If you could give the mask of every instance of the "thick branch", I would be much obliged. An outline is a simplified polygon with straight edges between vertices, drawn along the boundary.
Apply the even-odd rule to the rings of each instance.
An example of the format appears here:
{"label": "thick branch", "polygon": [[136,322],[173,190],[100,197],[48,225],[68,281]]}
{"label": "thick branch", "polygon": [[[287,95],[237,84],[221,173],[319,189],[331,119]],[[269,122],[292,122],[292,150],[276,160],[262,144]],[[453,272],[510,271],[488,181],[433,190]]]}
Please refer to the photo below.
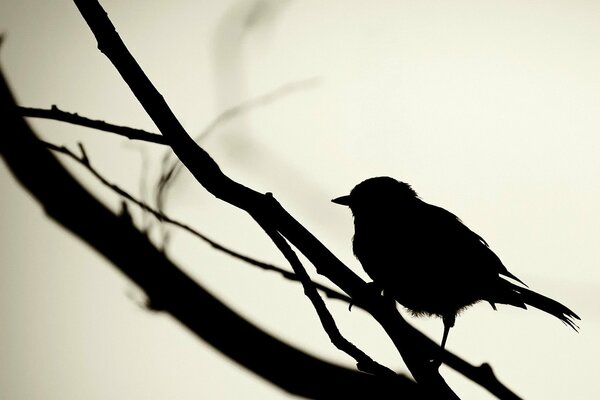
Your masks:
{"label": "thick branch", "polygon": [[74,2],[94,34],[98,42],[98,47],[111,61],[162,134],[169,143],[180,160],[185,164],[195,177],[210,193],[219,198],[244,209],[248,209],[248,204],[239,204],[248,202],[256,204],[260,202],[262,195],[243,186],[224,175],[214,160],[202,149],[195,142],[187,133],[170,109],[162,96],[153,85],[124,45],[104,10],[97,1],[83,0],[75,0]]}

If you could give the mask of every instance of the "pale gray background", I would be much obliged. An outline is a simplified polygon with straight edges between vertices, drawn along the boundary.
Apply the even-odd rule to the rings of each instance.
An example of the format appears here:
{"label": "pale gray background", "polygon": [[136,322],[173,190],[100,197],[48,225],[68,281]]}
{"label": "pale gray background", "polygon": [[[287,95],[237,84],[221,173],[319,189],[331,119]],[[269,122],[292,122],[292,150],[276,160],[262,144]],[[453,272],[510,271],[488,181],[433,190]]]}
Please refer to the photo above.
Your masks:
{"label": "pale gray background", "polygon": [[[579,335],[543,313],[502,307],[496,313],[486,304],[476,305],[459,318],[447,346],[472,363],[490,362],[501,380],[526,399],[599,399],[598,376],[600,224],[600,3],[591,1],[319,1],[311,0],[196,1],[107,1],[102,2],[128,46],[191,134],[197,134],[224,110],[292,83],[300,83],[273,101],[222,125],[201,143],[231,177],[261,191],[272,191],[291,212],[358,273],[362,273],[350,250],[352,224],[349,212],[328,202],[368,176],[388,174],[411,183],[424,199],[452,210],[487,240],[511,270],[535,289],[565,303],[583,317]],[[150,313],[138,306],[141,296],[137,289],[78,239],[52,223],[0,165],[0,399],[280,399],[287,395],[238,367],[163,315]],[[0,29],[7,34],[0,56],[4,70],[21,105],[60,108],[115,123],[151,130],[155,129],[106,58],[97,51],[94,39],[71,1],[1,0]],[[231,259],[176,231],[168,253],[219,297],[275,335],[333,361],[352,366],[354,362],[331,346],[300,287]],[[138,194],[143,177],[154,179],[164,148],[54,122],[30,121],[44,139],[76,149],[76,141],[84,141],[91,161],[106,177]],[[174,187],[168,211],[218,240],[261,259],[284,264],[268,240],[243,213],[210,197],[186,175]],[[329,302],[344,334],[380,362],[399,370],[406,368],[373,320],[357,309],[349,313],[343,303]],[[464,399],[484,399],[492,397],[450,370],[442,370],[448,381]],[[74,163],[66,163],[87,185],[115,209],[119,200]],[[436,341],[441,337],[441,320],[410,318]],[[143,160],[153,166],[141,175]]]}

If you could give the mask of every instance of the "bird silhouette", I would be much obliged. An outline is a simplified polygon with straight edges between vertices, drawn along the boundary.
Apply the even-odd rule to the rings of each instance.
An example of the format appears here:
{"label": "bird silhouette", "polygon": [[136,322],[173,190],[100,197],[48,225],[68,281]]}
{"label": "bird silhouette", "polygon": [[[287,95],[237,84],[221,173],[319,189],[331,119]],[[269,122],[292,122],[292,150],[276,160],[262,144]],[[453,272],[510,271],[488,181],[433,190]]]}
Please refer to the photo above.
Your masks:
{"label": "bird silhouette", "polygon": [[449,331],[454,325],[457,314],[469,306],[481,301],[487,301],[496,311],[496,303],[505,304],[526,309],[528,305],[549,313],[577,331],[578,327],[573,320],[580,319],[573,311],[556,301],[526,288],[523,282],[507,270],[499,258],[489,247],[485,240],[462,223],[458,217],[443,208],[423,202],[410,185],[389,177],[376,177],[365,180],[353,188],[350,194],[331,200],[335,203],[348,206],[353,213],[355,230],[353,241],[353,251],[376,288],[383,291],[383,295],[391,297],[415,315],[434,315],[442,318],[444,326],[441,348],[445,347]]}

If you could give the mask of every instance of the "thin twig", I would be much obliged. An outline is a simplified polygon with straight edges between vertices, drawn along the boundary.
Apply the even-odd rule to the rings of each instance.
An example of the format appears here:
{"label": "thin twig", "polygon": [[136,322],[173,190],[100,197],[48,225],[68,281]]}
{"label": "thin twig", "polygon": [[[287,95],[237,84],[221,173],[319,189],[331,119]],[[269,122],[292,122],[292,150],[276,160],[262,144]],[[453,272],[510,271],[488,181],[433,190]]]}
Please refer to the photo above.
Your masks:
{"label": "thin twig", "polygon": [[126,137],[132,140],[138,140],[165,145],[168,144],[164,136],[138,129],[111,124],[100,120],[95,120],[80,116],[76,113],[70,113],[59,109],[56,105],[52,105],[50,109],[45,109],[26,107],[17,107],[22,116],[55,120],[104,131],[114,133],[118,135]]}

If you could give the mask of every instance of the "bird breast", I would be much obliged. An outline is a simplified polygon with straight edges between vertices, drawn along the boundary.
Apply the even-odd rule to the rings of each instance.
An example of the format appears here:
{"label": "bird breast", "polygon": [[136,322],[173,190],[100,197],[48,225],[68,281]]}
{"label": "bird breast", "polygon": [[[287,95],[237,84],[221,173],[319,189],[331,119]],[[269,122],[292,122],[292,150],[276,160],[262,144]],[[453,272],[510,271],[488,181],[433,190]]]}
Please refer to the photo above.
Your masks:
{"label": "bird breast", "polygon": [[461,277],[460,270],[461,261],[455,249],[443,240],[436,240],[435,233],[429,232],[427,227],[413,223],[408,219],[389,218],[385,219],[367,219],[355,218],[355,234],[353,240],[353,250],[365,271],[378,287],[382,288],[385,294],[390,295],[401,304],[416,314],[432,314],[443,315],[456,313],[460,309],[477,301],[478,297],[471,287],[468,277]]}

